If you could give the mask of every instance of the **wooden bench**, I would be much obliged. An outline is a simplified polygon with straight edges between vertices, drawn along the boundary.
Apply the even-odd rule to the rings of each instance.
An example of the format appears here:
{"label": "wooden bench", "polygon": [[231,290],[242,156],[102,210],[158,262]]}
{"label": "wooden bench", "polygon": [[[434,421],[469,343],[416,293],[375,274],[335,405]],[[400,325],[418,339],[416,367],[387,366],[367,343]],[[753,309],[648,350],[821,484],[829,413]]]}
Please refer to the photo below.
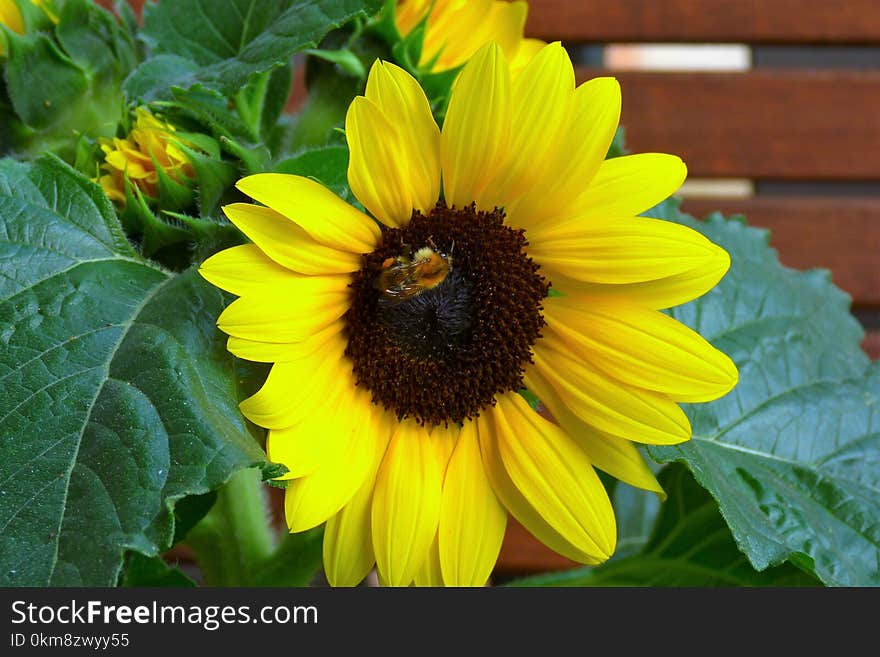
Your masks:
{"label": "wooden bench", "polygon": [[[613,72],[623,87],[623,120],[628,148],[634,152],[657,151],[679,154],[688,164],[690,178],[744,178],[755,181],[756,195],[745,198],[686,198],[682,209],[700,218],[717,209],[727,214],[745,214],[750,224],[772,229],[771,240],[784,264],[800,269],[818,267],[830,269],[834,282],[852,296],[855,310],[869,328],[864,347],[875,358],[880,357],[880,56],[875,55],[875,68],[756,68],[743,72]],[[567,46],[616,43],[739,43],[761,47],[777,45],[809,46],[814,57],[831,46],[880,46],[880,7],[875,0],[621,0],[610,2],[575,0],[531,0],[526,34],[549,41],[560,40]],[[496,573],[504,576],[573,567],[573,563],[549,551],[514,523],[509,530]],[[608,71],[581,67],[578,77],[583,80]],[[852,195],[852,188],[862,188],[861,195]]]}

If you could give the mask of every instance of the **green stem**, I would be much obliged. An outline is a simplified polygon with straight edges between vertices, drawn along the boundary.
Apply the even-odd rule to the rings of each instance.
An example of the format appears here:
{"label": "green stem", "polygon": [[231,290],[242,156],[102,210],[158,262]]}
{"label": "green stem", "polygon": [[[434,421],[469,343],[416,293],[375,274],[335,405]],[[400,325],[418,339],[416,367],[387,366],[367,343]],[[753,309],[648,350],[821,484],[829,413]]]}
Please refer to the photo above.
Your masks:
{"label": "green stem", "polygon": [[211,510],[189,533],[185,541],[196,553],[206,584],[216,586],[240,586],[253,585],[256,573],[263,570],[274,549],[274,537],[267,511],[267,502],[259,468],[237,471],[219,492],[217,501]]}

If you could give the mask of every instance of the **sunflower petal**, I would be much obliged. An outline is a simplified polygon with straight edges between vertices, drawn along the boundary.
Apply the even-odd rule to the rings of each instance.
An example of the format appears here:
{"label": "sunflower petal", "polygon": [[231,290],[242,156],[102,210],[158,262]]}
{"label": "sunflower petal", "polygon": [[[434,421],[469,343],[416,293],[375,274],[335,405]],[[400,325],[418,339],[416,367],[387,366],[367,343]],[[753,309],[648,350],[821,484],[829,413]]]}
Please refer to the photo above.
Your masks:
{"label": "sunflower petal", "polygon": [[564,278],[583,282],[616,285],[662,280],[696,271],[717,271],[730,265],[728,254],[697,231],[685,226],[662,220],[630,217],[632,218],[577,219],[553,226],[546,231],[536,230],[530,237],[529,255],[553,274],[561,274]]}
{"label": "sunflower petal", "polygon": [[[601,482],[583,451],[560,428],[541,417],[518,394],[509,394],[500,398],[491,413],[495,436],[486,442],[493,445],[488,451],[498,450],[488,461],[500,461],[508,481],[519,491],[519,499],[505,499],[506,485],[499,491],[493,478],[493,487],[517,519],[538,538],[564,555],[584,563],[596,563],[604,561],[613,553],[616,539],[616,525],[610,501]],[[487,470],[497,470],[497,463],[487,464]],[[484,441],[483,431],[480,430],[481,449]],[[536,515],[541,522],[533,522]]]}
{"label": "sunflower petal", "polygon": [[375,481],[375,476],[368,476],[349,502],[335,515],[328,520],[324,529],[323,550],[324,571],[330,585],[336,587],[352,587],[358,585],[369,573],[375,562],[372,544],[370,512]]}
{"label": "sunflower petal", "polygon": [[[568,117],[570,101],[574,92],[575,78],[570,58],[558,41],[543,48],[513,82],[511,90],[513,127],[508,148],[512,156],[491,186],[498,189],[497,196],[486,201],[499,206],[511,206],[511,202],[524,192],[545,197],[547,180],[555,180],[559,174],[552,165],[558,163],[556,152],[565,147],[558,139]],[[551,162],[550,166],[535,166],[536,162]]]}
{"label": "sunflower petal", "polygon": [[358,429],[346,412],[348,409],[346,396],[339,390],[330,391],[330,397],[317,403],[301,421],[293,425],[278,429],[270,429],[267,438],[267,453],[271,461],[285,465],[289,469],[280,479],[290,480],[310,475],[326,464],[328,451],[332,440],[326,439],[316,439],[316,436],[328,436],[335,440],[341,437],[347,437]]}
{"label": "sunflower petal", "polygon": [[383,224],[394,227],[404,226],[412,215],[413,205],[410,192],[409,170],[402,139],[396,126],[371,99],[361,96],[355,98],[349,107],[346,117],[346,136],[350,151],[348,179],[352,191],[361,203]]}
{"label": "sunflower petal", "polygon": [[217,321],[218,327],[229,335],[257,341],[284,342],[298,342],[306,340],[318,333],[340,318],[348,309],[349,302],[348,277],[327,277],[305,276],[276,285],[265,285],[259,294],[251,294],[237,299],[222,312]]}
{"label": "sunflower petal", "polygon": [[311,474],[294,480],[288,485],[285,496],[285,513],[290,531],[297,532],[313,528],[337,513],[353,496],[368,476],[376,460],[376,440],[380,430],[381,416],[371,402],[369,393],[356,390],[341,410],[351,419],[354,430],[345,432],[337,436],[326,434],[320,438],[313,436],[314,440],[323,440],[328,443],[319,468]]}
{"label": "sunflower petal", "polygon": [[[509,206],[508,214],[512,223],[531,229],[544,224],[551,226],[561,218],[576,216],[584,190],[600,170],[618,125],[621,111],[621,87],[615,78],[599,77],[581,84],[573,93],[569,102],[570,110],[559,132],[560,136],[544,159],[542,167],[533,167],[544,173],[531,190]],[[535,130],[539,134],[552,134],[552,128],[543,124],[540,130]]]}
{"label": "sunflower petal", "polygon": [[483,466],[475,422],[469,421],[464,425],[447,468],[443,486],[439,529],[439,557],[445,584],[451,586],[482,586],[487,582],[499,554],[506,526],[507,512],[496,498]]}
{"label": "sunflower petal", "polygon": [[510,76],[503,53],[497,43],[490,43],[475,54],[462,71],[455,83],[441,135],[441,160],[446,204],[452,206],[463,207],[474,201],[482,210],[492,210],[494,205],[485,206],[484,199],[495,192],[485,189],[502,168],[508,155],[508,146],[511,124]]}
{"label": "sunflower petal", "polygon": [[670,399],[664,395],[643,390],[619,382],[576,356],[553,335],[548,335],[534,348],[534,363],[568,408],[585,423],[607,433],[631,440],[652,444],[677,444],[690,438],[691,432],[689,421],[680,408]]}
{"label": "sunflower petal", "polygon": [[604,160],[590,184],[576,204],[583,216],[598,217],[639,215],[667,198],[677,191],[687,176],[687,169],[683,161],[677,156],[657,153],[643,153]]}
{"label": "sunflower petal", "polygon": [[237,357],[254,362],[273,363],[295,361],[310,357],[325,346],[327,342],[340,334],[344,328],[344,324],[341,320],[330,324],[315,334],[300,342],[266,342],[230,336],[227,341],[227,350]]}
{"label": "sunflower petal", "polygon": [[[224,212],[231,222],[258,246],[260,251],[279,264],[296,272],[312,275],[341,274],[357,271],[361,266],[361,257],[357,254],[325,246],[311,238],[303,229],[277,212],[267,207],[244,203],[235,203],[223,207]],[[208,262],[217,256],[213,256]]]}
{"label": "sunflower petal", "polygon": [[374,407],[375,415],[371,422],[373,452],[369,469],[362,485],[343,508],[326,522],[324,534],[323,554],[325,574],[331,586],[354,586],[364,579],[376,562],[372,542],[372,529],[371,510],[377,472],[389,443],[395,418],[386,412],[377,413]]}
{"label": "sunflower petal", "polygon": [[272,260],[255,244],[245,244],[224,249],[205,260],[199,268],[199,274],[213,285],[238,296],[249,294],[258,294],[277,288],[292,289],[301,283],[304,277],[292,271]]}
{"label": "sunflower petal", "polygon": [[514,77],[523,71],[533,57],[545,47],[547,43],[541,40],[532,38],[521,39],[515,54],[510,63],[511,73]]}
{"label": "sunflower petal", "polygon": [[369,253],[374,249],[381,235],[378,225],[366,215],[354,208],[316,181],[298,175],[271,173],[250,175],[237,182],[236,187],[245,194],[271,208],[295,223],[319,243],[340,250],[355,253]]}
{"label": "sunflower petal", "polygon": [[[241,402],[240,409],[245,416],[257,425],[273,429],[291,426],[306,419],[314,405],[329,399],[336,390],[353,381],[351,376],[349,362],[342,357],[346,344],[342,334],[337,334],[325,344],[323,348],[299,360],[274,363],[266,380],[258,392]],[[307,380],[309,385],[303,385]]]}
{"label": "sunflower petal", "polygon": [[[407,72],[391,63],[378,61],[371,68],[365,92],[366,98],[374,102],[400,135],[399,152],[401,167],[407,170],[407,179],[399,180],[385,176],[383,171],[373,169],[369,173],[378,184],[406,186],[409,193],[409,207],[404,215],[393,217],[395,225],[402,225],[409,221],[413,208],[427,214],[439,200],[440,180],[440,131],[433,117],[427,98],[416,80]],[[365,154],[359,149],[359,156]]]}
{"label": "sunflower petal", "polygon": [[599,559],[577,547],[550,525],[531,505],[513,483],[505,469],[498,450],[496,431],[491,420],[484,415],[476,420],[482,458],[486,474],[496,495],[505,507],[529,532],[554,551],[574,561],[581,563],[599,563]]}
{"label": "sunflower petal", "polygon": [[417,572],[414,578],[414,584],[418,587],[433,587],[435,588],[444,586],[440,561],[438,537],[436,535],[426,555],[424,562]]}
{"label": "sunflower petal", "polygon": [[689,402],[704,402],[719,398],[731,390],[737,382],[738,375],[736,367],[730,359],[695,332],[674,319],[657,311],[620,301],[609,301],[600,305],[575,296],[549,298],[545,304],[545,317],[552,330],[577,354],[620,381],[639,387],[667,394],[674,399],[685,399]]}
{"label": "sunflower petal", "polygon": [[567,408],[553,388],[533,365],[527,369],[525,380],[529,390],[538,397],[564,432],[571,436],[584,452],[595,467],[632,486],[657,493],[665,498],[665,494],[656,478],[634,445],[628,440],[602,432],[583,422]]}
{"label": "sunflower petal", "polygon": [[436,534],[438,525],[443,475],[440,462],[431,446],[426,430],[412,422],[402,422],[389,444],[377,478],[372,507],[372,535],[378,570],[383,581],[392,586],[406,586],[410,584],[424,561]]}

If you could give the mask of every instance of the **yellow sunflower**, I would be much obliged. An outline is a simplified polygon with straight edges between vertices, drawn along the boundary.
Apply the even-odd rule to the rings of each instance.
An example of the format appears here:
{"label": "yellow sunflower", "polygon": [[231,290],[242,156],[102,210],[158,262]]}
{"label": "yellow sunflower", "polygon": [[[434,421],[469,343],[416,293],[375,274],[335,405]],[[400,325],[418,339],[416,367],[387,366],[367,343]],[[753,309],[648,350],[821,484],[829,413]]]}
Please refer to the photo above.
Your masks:
{"label": "yellow sunflower", "polygon": [[[640,154],[603,161],[620,117],[620,90],[614,78],[597,78],[576,87],[571,61],[559,43],[546,46],[513,78],[501,48],[490,43],[465,66],[455,85],[442,131],[436,125],[424,94],[412,76],[390,63],[374,64],[364,96],[354,99],[346,119],[350,187],[372,218],[309,178],[263,173],[240,180],[238,189],[264,205],[234,204],[224,208],[229,219],[253,241],[208,258],[199,271],[210,282],[239,296],[217,319],[232,352],[243,359],[274,363],[263,389],[240,405],[247,418],[268,429],[268,457],[287,466],[286,517],[291,532],[303,531],[326,521],[323,564],[332,585],[355,585],[376,565],[383,584],[484,585],[497,559],[509,512],[546,545],[577,562],[596,565],[616,549],[614,512],[594,467],[641,488],[660,492],[660,487],[632,442],[674,445],[691,437],[688,420],[676,402],[702,402],[722,396],[736,384],[737,370],[728,357],[660,310],[698,297],[713,287],[729,268],[729,255],[697,232],[677,224],[635,216],[672,194],[686,178],[685,164],[672,155]],[[519,393],[526,388],[540,398],[556,421],[540,416]]]}
{"label": "yellow sunflower", "polygon": [[188,142],[175,135],[176,128],[151,113],[147,108],[140,107],[135,110],[135,122],[126,138],[100,139],[100,146],[106,157],[100,168],[105,172],[97,180],[110,199],[124,205],[125,201],[126,178],[147,197],[157,198],[159,190],[159,169],[176,183],[184,184],[195,176],[195,171],[184,151],[180,148],[181,144],[188,146]]}
{"label": "yellow sunflower", "polygon": [[492,41],[498,43],[511,63],[511,69],[516,70],[526,63],[545,43],[536,39],[525,39],[523,33],[528,11],[528,3],[522,0],[511,2],[504,0],[404,0],[397,3],[395,13],[395,25],[402,36],[407,36],[427,17],[424,41],[419,67],[436,72],[440,72],[458,67],[468,61],[479,48]]}

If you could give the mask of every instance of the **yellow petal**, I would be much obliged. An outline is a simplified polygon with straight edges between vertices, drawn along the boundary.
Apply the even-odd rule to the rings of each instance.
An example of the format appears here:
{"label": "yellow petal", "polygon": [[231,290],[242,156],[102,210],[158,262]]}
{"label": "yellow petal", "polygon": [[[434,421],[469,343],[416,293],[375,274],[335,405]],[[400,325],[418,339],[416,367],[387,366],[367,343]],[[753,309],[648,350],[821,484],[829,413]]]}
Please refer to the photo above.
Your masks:
{"label": "yellow petal", "polygon": [[262,387],[257,393],[241,402],[240,407],[244,415],[257,425],[273,429],[278,429],[291,426],[307,418],[315,404],[327,399],[340,387],[350,382],[350,364],[343,356],[346,343],[342,335],[338,334],[324,344],[323,348],[299,360],[275,363]]}
{"label": "yellow petal", "polygon": [[440,561],[438,537],[436,535],[428,551],[424,562],[417,572],[414,578],[414,584],[418,587],[433,587],[435,588],[444,586]]}
{"label": "yellow petal", "polygon": [[443,486],[441,510],[439,525],[439,554],[444,583],[449,586],[482,586],[487,582],[499,554],[506,526],[507,513],[494,494],[482,462],[476,424],[467,420],[462,430],[447,468]]}
{"label": "yellow petal", "polygon": [[298,225],[315,240],[326,246],[354,253],[368,253],[373,251],[381,235],[378,225],[371,219],[351,206],[314,180],[290,174],[264,173],[249,176],[240,180],[235,186],[243,193],[273,209]]}
{"label": "yellow petal", "polygon": [[640,304],[652,309],[661,310],[685,303],[701,296],[714,288],[730,268],[730,258],[726,251],[718,247],[713,258],[708,258],[693,269],[654,280],[643,282],[620,284],[611,284],[589,283],[568,278],[549,266],[546,273],[552,278],[554,286],[568,294],[579,294],[585,297],[595,298],[598,304],[610,299],[626,300],[631,303]]}
{"label": "yellow petal", "polygon": [[316,275],[349,273],[359,270],[362,265],[362,259],[359,254],[328,247],[314,240],[300,227],[272,209],[252,204],[238,203],[222,207],[231,222],[256,244],[263,253],[282,266],[303,274]]}
{"label": "yellow petal", "polygon": [[[487,35],[489,28],[488,20],[494,3],[493,0],[434,0],[427,24],[419,66],[437,72],[459,67],[470,59],[478,48],[491,40]],[[481,41],[474,42],[472,37],[477,33],[484,35]]]}
{"label": "yellow petal", "polygon": [[487,191],[494,190],[498,196],[490,198],[484,195],[484,201],[500,206],[510,206],[514,200],[525,193],[546,197],[546,180],[556,180],[558,173],[544,163],[556,162],[557,152],[568,145],[558,142],[569,113],[569,108],[575,85],[574,71],[569,56],[559,43],[553,43],[543,49],[513,82],[511,91],[513,127],[509,145],[510,159]]}
{"label": "yellow petal", "polygon": [[349,502],[334,516],[327,521],[324,532],[323,555],[325,573],[331,586],[354,586],[361,582],[373,567],[375,560],[372,543],[371,510],[377,470],[386,450],[391,434],[391,418],[389,413],[382,413],[374,438],[375,450],[371,467],[362,485]]}
{"label": "yellow petal", "polygon": [[511,126],[510,75],[503,53],[497,44],[491,43],[479,51],[463,69],[454,86],[441,137],[441,158],[445,199],[448,205],[460,207],[476,202],[479,209],[492,210],[495,205],[486,205],[485,201],[493,195],[494,190],[486,188],[505,164],[508,154],[508,144]]}
{"label": "yellow petal", "polygon": [[520,41],[515,54],[510,63],[511,74],[515,76],[522,72],[534,56],[548,44],[540,39],[528,38]]}
{"label": "yellow petal", "polygon": [[528,389],[540,399],[552,416],[554,421],[570,436],[574,439],[595,467],[630,485],[657,493],[665,497],[665,493],[639,452],[630,441],[600,431],[584,423],[568,409],[552,387],[534,366],[529,366],[525,377]]}
{"label": "yellow petal", "polygon": [[498,498],[509,512],[539,540],[556,552],[576,562],[593,564],[601,562],[595,556],[584,551],[570,542],[544,519],[514,485],[505,469],[498,450],[495,424],[485,414],[476,420],[481,451],[481,455],[486,473]]}
{"label": "yellow petal", "polygon": [[652,444],[676,444],[689,439],[691,434],[689,421],[680,408],[666,396],[637,388],[617,381],[576,356],[553,335],[542,338],[534,350],[534,363],[568,408],[584,422],[604,432],[630,440]]}
{"label": "yellow petal", "polygon": [[372,544],[370,514],[375,478],[368,477],[346,506],[334,516],[328,520],[324,530],[323,549],[324,572],[330,585],[336,587],[352,587],[358,585],[369,573],[375,562]]}
{"label": "yellow petal", "polygon": [[328,462],[331,443],[326,437],[348,436],[359,428],[350,418],[350,389],[345,386],[338,386],[338,389],[329,391],[328,398],[317,401],[300,421],[293,425],[278,429],[270,429],[267,438],[267,453],[271,461],[285,465],[289,469],[280,479],[288,480],[311,475]]}
{"label": "yellow petal", "polygon": [[[438,39],[444,39],[440,55],[433,67],[433,71],[447,70],[464,64],[483,44],[496,41],[508,59],[513,57],[523,34],[528,8],[526,1],[509,2],[505,1],[484,2],[469,0],[468,2],[446,3],[455,8],[449,11],[446,26],[438,25],[436,8],[428,24],[428,36],[439,32]],[[420,65],[424,66],[430,62],[436,54],[435,49],[429,48],[422,53]],[[426,39],[427,43],[433,39]]]}
{"label": "yellow petal", "polygon": [[374,217],[388,226],[397,227],[405,225],[412,214],[413,206],[410,191],[409,168],[402,139],[396,127],[373,101],[363,96],[355,98],[349,107],[346,117],[346,135],[350,151],[348,181],[353,193]]}
{"label": "yellow petal", "polygon": [[271,259],[256,244],[246,244],[228,248],[213,255],[203,262],[199,269],[200,275],[214,285],[238,296],[251,296],[289,294],[308,286],[315,287],[321,285],[341,291],[348,285],[349,279],[343,276],[331,277],[310,277],[294,272]]}
{"label": "yellow petal", "polygon": [[344,328],[344,321],[337,321],[332,323],[312,336],[301,342],[266,342],[230,336],[227,341],[227,349],[234,355],[245,360],[270,363],[294,361],[309,357],[325,346],[329,340],[340,334]]}
{"label": "yellow petal", "polygon": [[352,497],[366,479],[375,461],[376,445],[382,411],[371,403],[369,392],[353,389],[348,394],[350,398],[340,407],[340,411],[350,418],[352,429],[336,435],[328,433],[314,439],[328,442],[320,466],[312,473],[290,482],[285,495],[285,514],[290,531],[297,532],[313,528],[337,513]]}
{"label": "yellow petal", "polygon": [[[558,131],[559,135],[552,149],[535,169],[542,175],[531,188],[518,200],[509,205],[507,209],[512,224],[532,229],[543,224],[553,225],[563,218],[575,216],[582,205],[579,201],[585,190],[592,187],[590,182],[601,168],[619,122],[621,107],[621,87],[615,78],[599,77],[581,84],[573,93],[569,102],[570,110]],[[539,122],[532,130],[552,134],[552,128]]]}
{"label": "yellow petal", "polygon": [[436,534],[438,525],[443,472],[426,430],[410,420],[400,424],[388,447],[377,478],[372,507],[372,523],[373,543],[378,570],[383,581],[392,586],[406,586],[410,584],[424,561]]}
{"label": "yellow petal", "polygon": [[[403,180],[389,178],[385,171],[374,169],[369,171],[377,185],[391,185],[406,186],[409,193],[409,205],[404,216],[394,217],[396,225],[403,225],[409,221],[412,209],[417,209],[423,213],[429,212],[438,201],[440,190],[440,131],[434,119],[427,98],[416,80],[407,72],[391,63],[377,61],[371,69],[365,92],[366,98],[374,102],[398,133],[400,150],[398,154],[401,163],[406,164],[407,177]],[[347,132],[350,141],[354,137]],[[363,166],[369,166],[366,158]]]}
{"label": "yellow petal", "polygon": [[690,402],[707,402],[722,396],[731,390],[738,380],[737,370],[730,358],[715,348],[698,334],[672,318],[657,311],[621,301],[608,301],[600,305],[578,296],[552,297],[545,302],[545,317],[550,327],[574,353],[624,383],[667,394],[675,400],[685,399]]}
{"label": "yellow petal", "polygon": [[[577,560],[587,563],[603,562],[613,553],[616,540],[616,526],[613,511],[606,492],[587,457],[577,444],[558,427],[540,416],[517,394],[511,393],[500,398],[491,413],[498,456],[508,477],[532,510],[544,522],[535,524],[532,515],[517,505],[508,508],[529,531],[556,550],[556,536],[560,536],[576,549]],[[544,525],[549,525],[555,533],[547,535]],[[572,556],[570,551],[562,553]]]}
{"label": "yellow petal", "polygon": [[394,8],[394,17],[396,26],[400,35],[405,36],[409,34],[424,17],[430,9],[433,3],[432,0],[408,0],[405,2],[397,2]]}
{"label": "yellow petal", "polygon": [[631,216],[638,215],[663,201],[677,191],[686,178],[687,168],[680,158],[673,155],[654,153],[644,153],[614,158],[604,161],[590,184],[577,203],[578,212],[591,217]]}
{"label": "yellow petal", "polygon": [[686,226],[662,220],[631,217],[632,218],[578,219],[559,224],[543,232],[539,230],[530,235],[529,255],[550,271],[550,277],[557,273],[566,278],[584,282],[616,285],[660,280],[694,271],[715,270],[730,263],[726,252],[698,232]]}
{"label": "yellow petal", "polygon": [[337,320],[347,311],[349,304],[348,277],[328,277],[304,276],[281,285],[262,283],[265,290],[240,298],[232,303],[222,312],[217,321],[219,328],[230,335],[257,341],[288,342],[298,342],[306,340],[318,333]]}

